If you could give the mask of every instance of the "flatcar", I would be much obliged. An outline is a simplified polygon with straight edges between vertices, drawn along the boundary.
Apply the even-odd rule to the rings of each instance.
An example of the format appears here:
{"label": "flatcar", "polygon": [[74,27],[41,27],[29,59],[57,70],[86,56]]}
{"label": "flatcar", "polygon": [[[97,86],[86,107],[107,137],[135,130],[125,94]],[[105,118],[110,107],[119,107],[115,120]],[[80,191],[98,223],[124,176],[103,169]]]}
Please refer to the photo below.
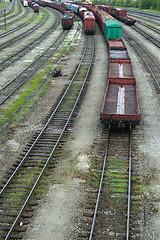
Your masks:
{"label": "flatcar", "polygon": [[95,18],[92,12],[90,11],[85,11],[84,14],[84,19],[83,17],[84,23],[84,30],[86,34],[94,34],[95,30]]}
{"label": "flatcar", "polygon": [[107,125],[112,125],[110,126],[117,127],[136,126],[140,121],[140,112],[138,96],[137,85],[131,61],[128,54],[127,49],[122,39],[108,40],[109,54],[109,64],[108,79],[100,117],[101,121]]}

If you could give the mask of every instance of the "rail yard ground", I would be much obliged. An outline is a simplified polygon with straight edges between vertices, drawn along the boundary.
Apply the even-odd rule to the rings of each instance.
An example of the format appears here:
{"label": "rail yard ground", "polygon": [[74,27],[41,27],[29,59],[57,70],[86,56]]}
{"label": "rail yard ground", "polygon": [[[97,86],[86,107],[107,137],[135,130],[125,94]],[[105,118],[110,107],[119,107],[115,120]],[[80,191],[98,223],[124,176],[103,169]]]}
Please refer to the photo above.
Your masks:
{"label": "rail yard ground", "polygon": [[[54,171],[53,176],[50,176],[50,181],[47,190],[35,212],[34,216],[28,227],[27,231],[24,235],[24,239],[40,240],[43,239],[70,240],[68,239],[76,240],[84,211],[85,201],[88,195],[88,175],[92,159],[96,153],[96,149],[101,143],[101,134],[105,130],[100,121],[100,114],[107,78],[108,60],[108,55],[106,43],[98,26],[96,26],[95,43],[95,57],[88,88],[76,120],[74,127],[71,131],[68,141],[64,147],[63,153]],[[125,41],[127,47],[133,64],[138,87],[141,115],[141,122],[133,131],[134,156],[137,160],[139,167],[138,175],[141,176],[141,197],[144,207],[144,220],[141,229],[141,239],[160,239],[160,140],[160,115],[159,108],[160,94],[157,94],[149,73],[147,72],[140,59],[135,53],[128,43]],[[84,35],[80,34],[79,45],[75,47],[70,54],[66,56],[62,62],[62,76],[55,78],[51,81],[51,89],[38,100],[35,108],[31,109],[24,121],[20,123],[15,123],[11,124],[5,134],[1,134],[0,173],[0,178],[2,183],[5,173],[12,165],[24,148],[29,138],[31,138],[35,131],[41,129],[43,124],[42,121],[47,114],[68,81],[71,77],[81,56],[84,42]],[[159,63],[160,61],[157,48],[148,43],[145,39],[136,33],[137,39],[142,42],[147,49],[153,54]],[[122,26],[133,35],[135,33],[127,26]],[[12,67],[15,71],[19,71],[19,67],[15,63]]]}

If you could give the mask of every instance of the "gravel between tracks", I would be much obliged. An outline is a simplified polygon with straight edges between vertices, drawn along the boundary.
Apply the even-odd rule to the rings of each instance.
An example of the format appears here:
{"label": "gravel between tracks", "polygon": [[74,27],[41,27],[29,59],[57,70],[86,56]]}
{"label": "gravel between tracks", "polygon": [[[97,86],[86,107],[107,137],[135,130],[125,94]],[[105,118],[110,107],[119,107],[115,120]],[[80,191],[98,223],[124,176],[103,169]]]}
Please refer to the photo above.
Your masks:
{"label": "gravel between tracks", "polygon": [[[58,240],[77,239],[77,231],[83,212],[83,206],[85,198],[87,194],[87,188],[85,180],[90,164],[90,157],[92,154],[94,143],[98,144],[97,136],[101,136],[102,128],[99,118],[103,97],[105,90],[107,71],[107,46],[101,33],[98,28],[95,36],[96,48],[96,56],[92,71],[90,84],[77,119],[69,141],[65,147],[65,154],[58,165],[56,169],[47,193],[35,213],[33,220],[24,236],[24,239],[33,239],[37,240],[46,239],[54,239]],[[152,83],[149,75],[141,64],[139,59],[135,54],[131,47],[126,43],[132,60],[137,81],[141,113],[141,124],[135,129],[134,136],[136,140],[135,143],[138,150],[138,155],[142,162],[142,167],[138,170],[145,182],[148,178],[148,187],[144,193],[147,201],[145,206],[149,208],[150,202],[156,203],[155,207],[158,211],[154,214],[148,212],[146,225],[141,239],[159,239],[160,235],[160,211],[159,207],[160,185],[160,164],[159,160],[160,156],[160,130],[159,95],[157,95]],[[27,139],[33,134],[35,130],[40,128],[43,117],[46,115],[67,80],[63,76],[53,82],[53,86],[50,93],[43,99],[40,100],[36,109],[28,118],[24,124],[17,126],[13,124],[10,128],[10,134],[1,141],[2,146],[0,166],[0,177],[2,181],[4,173],[14,161],[18,155],[23,149]],[[83,44],[82,38],[80,46],[65,62],[66,66],[76,65],[77,56],[80,57]],[[68,72],[62,74],[70,76],[73,69],[68,67]],[[78,176],[72,172],[73,168],[78,170]],[[155,47],[149,49],[154,53]]]}

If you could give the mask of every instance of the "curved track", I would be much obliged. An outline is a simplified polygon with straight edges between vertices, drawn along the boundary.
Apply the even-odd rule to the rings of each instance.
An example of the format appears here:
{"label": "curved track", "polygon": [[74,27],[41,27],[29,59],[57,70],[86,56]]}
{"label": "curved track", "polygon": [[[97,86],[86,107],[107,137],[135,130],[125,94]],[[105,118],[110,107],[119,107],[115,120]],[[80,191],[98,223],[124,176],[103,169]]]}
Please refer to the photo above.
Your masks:
{"label": "curved track", "polygon": [[[18,31],[23,28],[25,27],[32,22],[37,18],[37,15],[33,14],[31,18],[24,23],[23,23],[18,26],[4,32],[0,34],[0,38],[3,38],[11,34],[16,31]],[[23,15],[24,19],[28,14],[29,12],[29,7],[26,12],[26,15]],[[17,22],[19,21],[18,19]]]}
{"label": "curved track", "polygon": [[12,64],[12,63],[16,61],[29,51],[31,51],[34,47],[38,45],[46,38],[57,28],[60,23],[60,17],[58,13],[54,13],[56,14],[56,20],[50,28],[45,31],[42,35],[37,38],[36,38],[31,42],[29,43],[21,49],[16,52],[4,60],[0,62],[0,71],[1,71],[5,68]]}
{"label": "curved track", "polygon": [[[6,25],[7,27],[11,25],[24,18],[24,16],[23,15],[17,18],[17,16],[21,14],[22,12],[22,6],[20,2],[18,0],[17,2],[17,7],[18,9],[16,13],[6,18]],[[4,24],[2,24],[1,26],[0,24],[0,29],[3,29],[4,28]],[[4,19],[2,19],[1,21],[0,19],[0,23],[4,22]],[[14,20],[12,20],[8,22],[8,20],[9,20],[12,19]],[[26,16],[26,13],[23,14]],[[16,19],[13,19],[14,18],[16,17]]]}
{"label": "curved track", "polygon": [[[56,150],[69,123],[71,119],[73,113],[76,107],[85,85],[92,64],[94,53],[94,44],[92,35],[87,37],[86,45],[81,61],[75,73],[68,86],[53,112],[50,115],[48,120],[43,128],[40,132],[35,134],[34,138],[28,143],[28,147],[25,150],[17,166],[5,185],[1,190],[0,195],[1,196],[0,207],[1,216],[3,220],[0,225],[1,226],[0,237],[2,237],[6,240],[15,235],[13,234],[17,234],[16,230],[19,231],[19,226],[21,226],[21,222],[26,222],[25,218],[27,215],[27,205],[29,209],[29,207],[32,203],[30,201],[37,186],[45,171],[47,167],[52,168],[55,163],[56,155]],[[20,231],[24,231],[24,227],[22,226]]]}
{"label": "curved track", "polygon": [[1,50],[2,50],[7,47],[8,47],[12,44],[13,44],[18,41],[27,36],[30,34],[32,34],[35,29],[36,31],[36,29],[41,27],[47,20],[49,16],[49,13],[45,10],[43,8],[42,12],[43,10],[46,14],[45,13],[44,18],[41,19],[39,23],[26,31],[15,37],[1,44],[0,49]]}

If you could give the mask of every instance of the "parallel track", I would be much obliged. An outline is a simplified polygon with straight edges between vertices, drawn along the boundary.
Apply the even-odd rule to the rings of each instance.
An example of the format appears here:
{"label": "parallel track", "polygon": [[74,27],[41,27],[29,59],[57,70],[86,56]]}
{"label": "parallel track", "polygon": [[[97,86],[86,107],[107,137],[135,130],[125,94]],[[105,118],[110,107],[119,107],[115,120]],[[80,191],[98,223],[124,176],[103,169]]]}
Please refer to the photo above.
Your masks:
{"label": "parallel track", "polygon": [[60,23],[60,17],[58,13],[55,13],[56,17],[56,19],[52,26],[45,31],[42,35],[36,38],[31,42],[30,42],[25,46],[21,49],[16,52],[4,60],[0,62],[0,71],[7,67],[19,59],[25,54],[29,51],[30,51],[36,46],[37,46],[46,38],[57,28]]}
{"label": "parallel track", "polygon": [[[20,2],[18,0],[17,3],[18,11],[14,14],[6,18],[6,25],[7,27],[17,22],[17,19],[14,19],[13,18],[17,17],[16,18],[18,17],[17,16],[21,14],[22,12],[22,6]],[[21,16],[18,18],[18,20],[24,19],[23,18],[25,17]],[[0,24],[0,29],[4,28],[4,24],[2,24],[1,26]],[[4,19],[2,19],[1,21],[0,19],[0,23],[4,22]],[[12,19],[13,19],[13,20],[9,22],[7,21],[11,19]]]}
{"label": "parallel track", "polygon": [[[25,27],[35,20],[37,17],[37,15],[35,14],[33,14],[30,19],[29,19],[23,23],[18,26],[4,32],[0,34],[0,38],[3,38],[13,33],[14,32],[19,30]],[[25,18],[26,18],[26,17],[29,13],[29,9],[30,9],[29,7],[26,11],[26,14],[22,16]],[[19,21],[18,19],[17,22]]]}
{"label": "parallel track", "polygon": [[33,74],[37,71],[58,48],[59,46],[64,40],[68,33],[68,31],[62,31],[58,37],[56,39],[41,55],[36,58],[34,62],[33,62],[20,73],[19,72],[18,76],[13,79],[8,83],[1,89],[1,100],[0,105],[2,105],[7,99],[11,97],[11,95],[17,91]]}
{"label": "parallel track", "polygon": [[[46,13],[39,23],[26,31],[15,37],[1,44],[0,49],[0,50],[4,50],[2,49],[9,47],[10,45],[15,43],[25,37],[28,36],[28,35],[33,33],[33,31],[37,29],[38,28],[39,28],[48,20],[49,14],[46,10],[43,9],[42,11],[44,11]],[[37,14],[36,16],[38,16]]]}
{"label": "parallel track", "polygon": [[4,10],[6,10],[6,16],[10,15],[14,10],[15,6],[15,0],[13,0],[13,1],[8,3],[6,7],[5,5],[0,12],[0,19],[3,18],[4,18]]}
{"label": "parallel track", "polygon": [[[47,166],[51,167],[55,164],[56,154],[56,150],[69,123],[79,100],[87,80],[88,75],[91,67],[94,55],[94,42],[92,36],[87,36],[86,46],[84,50],[83,56],[79,65],[75,73],[63,95],[59,102],[47,121],[45,125],[41,131],[35,134],[34,138],[28,143],[28,147],[24,151],[20,160],[17,161],[18,165],[5,185],[1,190],[0,194],[1,198],[0,205],[1,220],[0,227],[0,237],[6,240],[16,234],[15,230],[19,230],[24,231],[23,227],[19,227],[21,222],[26,222],[25,218],[27,215],[27,207],[29,203],[36,188],[47,167]],[[22,236],[17,235],[17,238],[21,238]]]}
{"label": "parallel track", "polygon": [[159,79],[160,73],[160,66],[157,62],[143,46],[132,36],[130,34],[123,30],[123,36],[131,45],[141,58],[143,61],[147,69],[150,73],[153,79],[155,84],[159,94],[160,91],[160,77]]}
{"label": "parallel track", "polygon": [[153,44],[159,48],[160,48],[160,41],[157,39],[153,37],[149,34],[147,33],[137,26],[131,26],[131,28],[135,30],[137,32],[143,36],[148,40],[153,43]]}

